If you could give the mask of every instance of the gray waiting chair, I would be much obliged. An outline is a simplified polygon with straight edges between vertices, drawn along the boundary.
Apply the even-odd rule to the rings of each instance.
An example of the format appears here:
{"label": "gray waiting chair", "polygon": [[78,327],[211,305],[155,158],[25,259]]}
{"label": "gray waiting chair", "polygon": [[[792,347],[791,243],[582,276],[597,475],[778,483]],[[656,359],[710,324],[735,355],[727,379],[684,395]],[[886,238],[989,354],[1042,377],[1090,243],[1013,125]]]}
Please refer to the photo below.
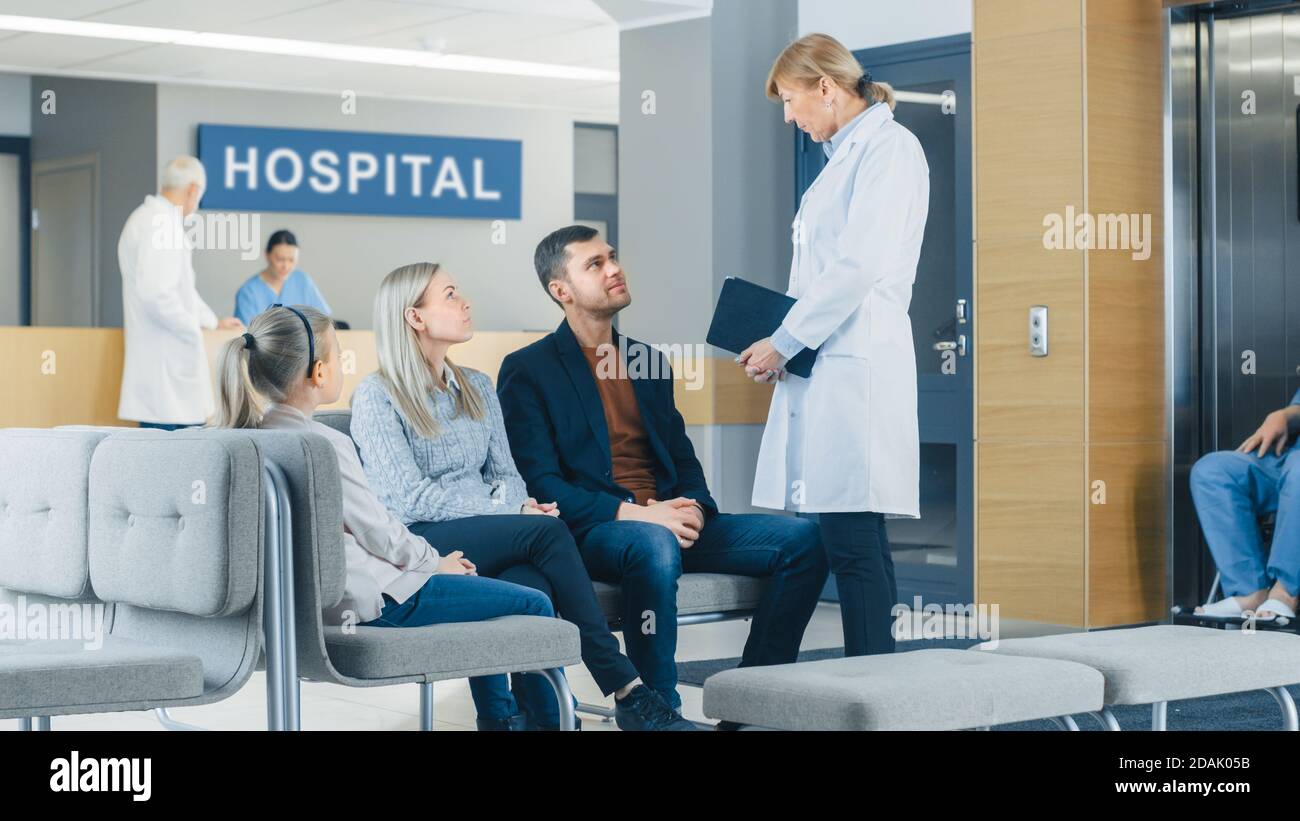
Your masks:
{"label": "gray waiting chair", "polygon": [[[677,625],[684,626],[750,618],[758,606],[767,585],[767,579],[727,574],[699,573],[682,574],[679,581],[677,598],[678,610]],[[622,592],[620,586],[594,580],[593,584],[600,606],[612,631],[621,631],[625,627],[622,623]],[[314,414],[314,419],[350,436],[351,411],[341,409],[318,411]],[[577,708],[583,712],[608,718],[614,715],[613,709],[581,702]]]}
{"label": "gray waiting chair", "polygon": [[563,729],[573,729],[572,697],[561,668],[582,662],[577,627],[560,619],[531,616],[512,616],[476,622],[402,628],[326,625],[321,614],[341,601],[345,583],[341,483],[336,455],[326,438],[309,432],[246,431],[266,456],[284,471],[288,490],[287,538],[292,541],[293,605],[292,632],[297,672],[286,679],[284,703],[286,725],[293,730],[301,726],[298,678],[353,687],[372,687],[411,683],[419,685],[420,730],[433,730],[433,684],[438,681],[502,673],[531,672],[545,676],[556,691]]}
{"label": "gray waiting chair", "polygon": [[[268,514],[277,504],[258,446],[242,432],[187,431],[171,433],[9,429],[0,432],[0,583],[5,603],[47,604],[47,614],[76,615],[82,604],[103,609],[101,634],[29,639],[0,639],[0,718],[18,718],[25,728],[49,729],[49,716],[196,706],[225,699],[249,681],[261,650],[265,599],[264,536],[269,536]],[[278,695],[268,705],[268,726],[277,727]],[[271,651],[272,667],[280,669],[279,650]]]}

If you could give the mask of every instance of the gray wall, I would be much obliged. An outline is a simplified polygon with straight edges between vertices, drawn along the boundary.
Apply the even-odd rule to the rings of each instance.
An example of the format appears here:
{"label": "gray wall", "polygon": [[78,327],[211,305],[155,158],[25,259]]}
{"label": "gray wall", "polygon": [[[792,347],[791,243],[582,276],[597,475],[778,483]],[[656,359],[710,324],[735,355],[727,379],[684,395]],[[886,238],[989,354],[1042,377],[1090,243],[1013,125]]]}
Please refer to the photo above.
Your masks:
{"label": "gray wall", "polygon": [[[91,153],[99,156],[99,234],[96,240],[99,251],[100,301],[97,324],[101,326],[120,326],[122,322],[121,280],[116,251],[121,226],[146,195],[155,190],[157,146],[156,136],[157,102],[155,87],[150,84],[36,76],[31,78],[30,102],[33,163]],[[41,94],[47,89],[55,91],[55,114],[41,114]]]}
{"label": "gray wall", "polygon": [[31,78],[25,75],[8,74],[0,73],[0,135],[25,137],[31,134],[31,111],[29,106],[31,91]]}
{"label": "gray wall", "polygon": [[[20,263],[12,265],[12,260],[17,257],[21,224],[17,194],[19,181],[19,172],[16,158],[12,155],[6,155],[0,159],[0,234],[0,326],[17,324],[19,317]],[[30,78],[23,75],[0,74],[0,136],[30,137]]]}
{"label": "gray wall", "polygon": [[[782,121],[781,108],[765,98],[764,84],[773,59],[798,32],[796,0],[773,0],[759,4],[737,0],[715,0],[711,17],[623,31],[620,42],[620,252],[627,267],[634,302],[621,316],[619,328],[641,340],[669,343],[703,343],[723,278],[734,274],[784,291],[788,280],[793,199],[794,131]],[[748,510],[761,426],[697,426],[689,430],[717,500],[729,511]],[[655,91],[656,114],[642,114],[642,93]]]}
{"label": "gray wall", "polygon": [[[294,231],[301,246],[300,267],[314,278],[337,315],[357,328],[371,328],[373,296],[385,273],[400,265],[418,261],[439,261],[460,281],[474,308],[476,327],[481,330],[552,329],[562,317],[538,284],[532,266],[533,249],[544,234],[573,220],[573,116],[544,110],[496,108],[360,98],[354,116],[341,114],[339,98],[320,95],[163,85],[158,88],[158,165],[176,154],[196,152],[197,124],[212,123],[521,139],[523,143],[522,220],[506,222],[506,243],[492,244],[492,221],[264,212],[261,216],[263,237],[280,227]],[[238,286],[262,268],[264,260],[243,261],[238,251],[201,250],[194,254],[200,292],[219,315],[230,315]]]}
{"label": "gray wall", "polygon": [[837,38],[851,49],[855,50],[971,32],[973,0],[925,0],[921,2],[899,2],[895,0],[798,0],[799,34],[822,32]]}
{"label": "gray wall", "polygon": [[[645,341],[672,343],[703,342],[711,315],[713,264],[713,157],[710,19],[702,18],[677,23],[626,30],[620,35],[619,209],[621,259],[625,265],[633,302],[620,316],[620,329]],[[653,115],[642,114],[642,95],[646,90],[654,93],[656,110]]]}

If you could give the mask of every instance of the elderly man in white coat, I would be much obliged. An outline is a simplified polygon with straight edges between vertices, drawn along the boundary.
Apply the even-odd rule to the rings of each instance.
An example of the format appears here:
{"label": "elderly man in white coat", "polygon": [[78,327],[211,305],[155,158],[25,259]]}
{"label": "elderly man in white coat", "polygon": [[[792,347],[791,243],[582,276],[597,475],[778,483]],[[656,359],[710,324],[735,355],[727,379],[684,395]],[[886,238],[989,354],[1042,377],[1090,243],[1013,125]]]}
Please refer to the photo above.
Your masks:
{"label": "elderly man in white coat", "polygon": [[[785,117],[822,144],[830,159],[804,196],[794,226],[793,257],[788,294],[798,299],[773,337],[754,343],[737,358],[758,381],[778,380],[761,445],[752,500],[755,506],[818,513],[823,540],[840,598],[846,656],[893,652],[892,610],[898,596],[885,528],[884,516],[919,518],[919,448],[916,363],[908,310],[928,212],[930,172],[918,138],[892,118],[893,92],[887,84],[872,81],[845,46],[827,35],[813,34],[791,43],[778,58],[768,79],[768,95],[783,102]],[[820,348],[809,379],[785,374],[784,364],[805,347]]]}
{"label": "elderly man in white coat", "polygon": [[219,328],[242,329],[242,323],[233,317],[219,320],[196,290],[191,248],[184,238],[184,220],[196,211],[206,184],[205,170],[197,158],[182,155],[164,167],[160,195],[149,195],[127,220],[119,240],[118,255],[123,284],[125,358],[118,413],[120,419],[140,422],[140,426],[167,429],[203,424],[215,410],[211,381],[202,330]]}

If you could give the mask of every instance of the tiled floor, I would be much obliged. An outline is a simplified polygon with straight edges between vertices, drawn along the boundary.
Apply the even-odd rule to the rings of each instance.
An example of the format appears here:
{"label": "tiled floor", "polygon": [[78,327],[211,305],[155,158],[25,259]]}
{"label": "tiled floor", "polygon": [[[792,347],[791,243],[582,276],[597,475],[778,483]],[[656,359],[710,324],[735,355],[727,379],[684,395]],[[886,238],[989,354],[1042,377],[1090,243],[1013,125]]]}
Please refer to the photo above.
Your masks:
{"label": "tiled floor", "polygon": [[[302,686],[301,707],[303,729],[362,730],[415,730],[419,724],[418,688],[414,685],[368,688],[350,688],[337,685],[305,682]],[[227,700],[208,706],[172,709],[173,719],[211,729],[258,730],[266,727],[265,675],[258,671],[240,692]],[[685,627],[679,633],[678,660],[692,660],[739,656],[749,629],[748,620]],[[438,683],[434,689],[435,730],[473,730],[475,713],[465,679]],[[60,716],[53,719],[54,730],[163,730],[151,712],[135,712],[92,715]],[[843,644],[838,605],[821,603],[807,629],[802,646],[805,650],[839,646]],[[612,699],[604,699],[584,666],[566,668],[572,690],[581,702],[612,705]],[[695,721],[706,721],[701,709],[702,689],[682,685],[683,714]],[[1060,631],[1036,625],[1001,622],[1001,638]],[[614,724],[589,715],[581,715],[584,731],[616,730]],[[17,720],[0,721],[0,729],[17,730]]]}

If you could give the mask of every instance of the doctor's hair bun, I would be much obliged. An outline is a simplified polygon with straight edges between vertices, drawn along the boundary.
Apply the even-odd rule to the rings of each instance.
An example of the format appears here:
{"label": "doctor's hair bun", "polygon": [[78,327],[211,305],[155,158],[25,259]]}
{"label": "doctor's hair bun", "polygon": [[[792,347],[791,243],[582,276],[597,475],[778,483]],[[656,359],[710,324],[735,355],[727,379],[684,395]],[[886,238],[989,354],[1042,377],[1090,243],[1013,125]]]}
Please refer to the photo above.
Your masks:
{"label": "doctor's hair bun", "polygon": [[774,62],[766,82],[766,95],[773,100],[779,100],[778,84],[788,87],[813,88],[825,77],[847,92],[872,102],[885,102],[892,110],[895,105],[893,90],[889,84],[873,80],[869,72],[865,70],[847,47],[828,34],[814,33],[803,36],[786,46]]}

